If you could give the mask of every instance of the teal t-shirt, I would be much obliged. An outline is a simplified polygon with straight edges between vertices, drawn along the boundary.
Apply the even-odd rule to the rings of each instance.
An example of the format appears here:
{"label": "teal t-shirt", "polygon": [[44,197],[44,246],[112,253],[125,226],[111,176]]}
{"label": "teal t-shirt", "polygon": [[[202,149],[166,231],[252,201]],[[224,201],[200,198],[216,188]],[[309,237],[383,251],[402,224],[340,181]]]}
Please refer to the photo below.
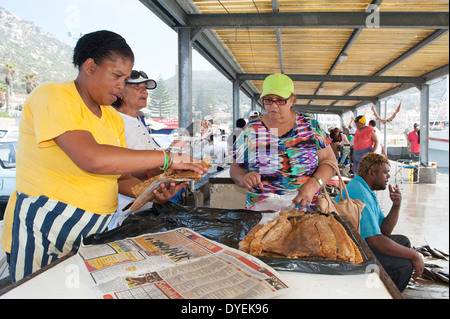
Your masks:
{"label": "teal t-shirt", "polygon": [[[365,205],[365,206],[361,214],[360,227],[360,234],[363,239],[373,236],[382,234],[380,227],[385,217],[380,206],[376,195],[369,187],[363,178],[355,174],[355,177],[346,185],[350,198],[361,200]],[[347,198],[345,192],[343,192],[343,199]],[[339,201],[339,194],[334,201]]]}

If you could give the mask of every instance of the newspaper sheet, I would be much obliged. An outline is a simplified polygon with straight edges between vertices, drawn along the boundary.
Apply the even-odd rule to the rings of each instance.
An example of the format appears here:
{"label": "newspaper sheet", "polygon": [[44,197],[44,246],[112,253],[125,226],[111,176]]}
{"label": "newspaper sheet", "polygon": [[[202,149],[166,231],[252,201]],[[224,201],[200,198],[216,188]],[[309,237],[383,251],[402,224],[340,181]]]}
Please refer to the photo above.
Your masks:
{"label": "newspaper sheet", "polygon": [[256,258],[234,249],[212,241],[187,228],[178,228],[171,231],[144,235],[116,241],[102,245],[82,246],[78,253],[95,284],[95,288],[99,291],[102,298],[125,299],[149,298],[154,299],[186,299],[209,298],[215,299],[230,298],[270,298],[289,292],[289,287],[280,277],[277,272]]}

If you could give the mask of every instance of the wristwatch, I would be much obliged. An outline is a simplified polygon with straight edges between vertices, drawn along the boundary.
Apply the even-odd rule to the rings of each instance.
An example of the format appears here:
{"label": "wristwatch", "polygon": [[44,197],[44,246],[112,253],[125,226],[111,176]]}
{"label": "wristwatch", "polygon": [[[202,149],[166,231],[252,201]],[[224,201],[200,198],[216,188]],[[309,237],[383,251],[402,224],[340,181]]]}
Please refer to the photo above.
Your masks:
{"label": "wristwatch", "polygon": [[317,181],[320,187],[322,187],[323,183],[321,179],[318,177],[314,175],[312,177]]}

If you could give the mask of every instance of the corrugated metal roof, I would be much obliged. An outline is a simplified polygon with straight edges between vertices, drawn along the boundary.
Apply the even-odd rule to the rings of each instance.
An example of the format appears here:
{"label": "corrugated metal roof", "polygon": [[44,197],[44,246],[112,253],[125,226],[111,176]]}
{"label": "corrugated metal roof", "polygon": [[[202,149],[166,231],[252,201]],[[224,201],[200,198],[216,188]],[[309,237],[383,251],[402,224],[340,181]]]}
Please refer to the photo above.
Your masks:
{"label": "corrugated metal roof", "polygon": [[[140,0],[174,29],[188,27],[200,32],[195,35],[194,47],[230,79],[239,78],[246,81],[242,87],[247,95],[254,96],[261,92],[264,75],[281,72],[294,77],[296,93],[299,97],[297,104],[311,106],[315,105],[326,106],[313,110],[341,113],[368,103],[367,99],[375,100],[398,91],[448,73],[449,53],[448,22],[449,0],[406,0],[402,1],[386,0],[382,1],[358,0],[348,1],[300,0]],[[343,52],[347,56],[345,60],[338,59]],[[386,76],[404,78],[384,80]],[[351,76],[351,81],[344,79],[338,76]],[[320,76],[312,80],[311,75]],[[359,96],[366,100],[357,100]]]}

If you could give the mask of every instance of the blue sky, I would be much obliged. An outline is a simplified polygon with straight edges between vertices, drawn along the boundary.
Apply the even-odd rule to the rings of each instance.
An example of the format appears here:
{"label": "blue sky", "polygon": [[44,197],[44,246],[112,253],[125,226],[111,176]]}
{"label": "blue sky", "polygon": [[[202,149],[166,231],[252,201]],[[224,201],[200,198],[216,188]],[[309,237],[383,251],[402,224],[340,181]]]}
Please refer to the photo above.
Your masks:
{"label": "blue sky", "polygon": [[[6,8],[24,20],[35,22],[38,26],[44,29],[57,38],[73,47],[76,43],[76,39],[70,38],[67,32],[71,32],[76,36],[98,30],[104,29],[113,31],[123,36],[127,41],[135,53],[135,69],[142,70],[155,79],[161,74],[166,79],[175,75],[177,60],[177,34],[159,19],[138,0],[0,0],[0,6]],[[215,69],[193,49],[193,70],[210,70]]]}

